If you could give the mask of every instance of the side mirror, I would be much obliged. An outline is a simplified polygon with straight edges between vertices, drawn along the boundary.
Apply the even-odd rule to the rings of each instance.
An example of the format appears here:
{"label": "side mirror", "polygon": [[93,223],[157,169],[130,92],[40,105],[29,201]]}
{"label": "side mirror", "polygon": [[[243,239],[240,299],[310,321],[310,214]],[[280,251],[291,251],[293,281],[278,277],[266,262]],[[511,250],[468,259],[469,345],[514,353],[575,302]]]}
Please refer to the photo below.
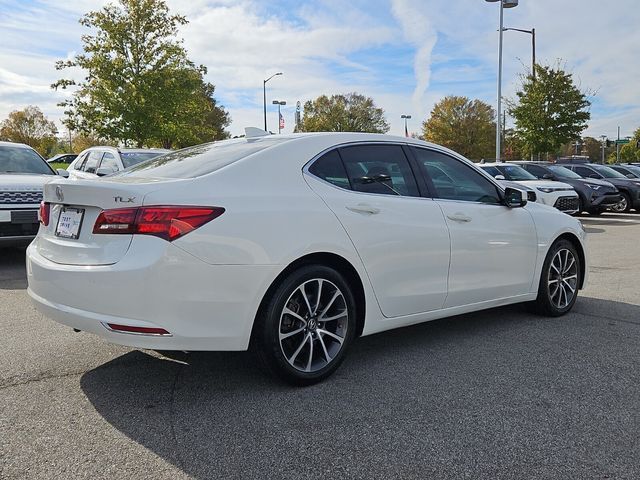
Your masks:
{"label": "side mirror", "polygon": [[545,173],[542,177],[542,179],[549,180],[553,180],[555,179],[554,175],[553,175],[549,173]]}
{"label": "side mirror", "polygon": [[626,177],[632,179],[637,178],[632,174],[627,174]]}
{"label": "side mirror", "polygon": [[96,175],[100,177],[108,175],[115,172],[110,168],[106,167],[101,167],[96,170]]}
{"label": "side mirror", "polygon": [[497,180],[506,180],[506,178],[502,175],[499,174],[494,177]]}
{"label": "side mirror", "polygon": [[61,176],[64,178],[68,178],[69,176],[69,172],[65,169],[60,169],[60,168],[56,170],[57,175]]}
{"label": "side mirror", "polygon": [[596,179],[600,179],[601,177],[597,174],[593,173],[588,175],[588,178]]}
{"label": "side mirror", "polygon": [[527,193],[521,190],[509,187],[505,187],[504,201],[505,205],[510,208],[517,208],[525,206],[527,203]]}

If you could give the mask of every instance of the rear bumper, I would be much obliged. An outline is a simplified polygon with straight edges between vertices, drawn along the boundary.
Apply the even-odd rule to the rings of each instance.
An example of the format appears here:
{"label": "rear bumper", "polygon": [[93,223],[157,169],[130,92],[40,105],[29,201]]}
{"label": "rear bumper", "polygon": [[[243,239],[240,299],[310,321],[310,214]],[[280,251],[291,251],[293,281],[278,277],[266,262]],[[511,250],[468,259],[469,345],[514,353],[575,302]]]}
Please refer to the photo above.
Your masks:
{"label": "rear bumper", "polygon": [[[249,265],[209,265],[165,241],[151,237],[140,237],[135,239],[125,257],[114,265],[88,266],[59,265],[41,256],[33,243],[27,250],[28,292],[38,310],[48,317],[62,324],[95,334],[113,343],[141,348],[175,350],[247,350],[255,313],[266,290],[279,271],[277,266]],[[146,335],[116,332],[106,328],[108,323],[139,327],[164,328],[171,336]]]}

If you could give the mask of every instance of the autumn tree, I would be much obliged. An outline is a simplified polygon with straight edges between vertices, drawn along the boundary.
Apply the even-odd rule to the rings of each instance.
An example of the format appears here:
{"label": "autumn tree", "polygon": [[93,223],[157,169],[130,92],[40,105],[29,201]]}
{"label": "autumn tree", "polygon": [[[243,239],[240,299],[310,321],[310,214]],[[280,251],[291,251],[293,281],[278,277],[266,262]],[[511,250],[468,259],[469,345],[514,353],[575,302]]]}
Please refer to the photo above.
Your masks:
{"label": "autumn tree", "polygon": [[182,146],[226,137],[225,127],[230,123],[228,115],[213,99],[214,86],[204,81],[205,67],[196,65],[188,59],[186,51],[178,37],[178,28],[188,22],[184,16],[171,14],[164,0],[119,0],[119,4],[107,4],[102,10],[89,12],[79,21],[82,25],[91,29],[91,33],[83,35],[83,51],[71,60],[56,62],[56,69],[80,68],[87,74],[82,81],[77,82],[71,79],[61,79],[53,84],[52,88],[74,88],[73,96],[59,105],[66,107],[66,127],[85,134],[140,146],[147,145]]}
{"label": "autumn tree", "polygon": [[384,109],[376,107],[372,98],[354,92],[346,94],[333,95],[330,97],[323,95],[312,101],[305,102],[303,116],[297,131],[308,132],[328,131],[333,132],[355,132],[384,133],[388,132],[390,127],[385,118]]}
{"label": "autumn tree", "polygon": [[620,151],[620,157],[621,161],[626,162],[640,162],[640,128],[635,130],[635,131],[629,143],[621,146]]}
{"label": "autumn tree", "polygon": [[7,118],[0,125],[0,138],[3,140],[26,144],[37,150],[44,158],[48,157],[55,148],[58,141],[56,137],[58,132],[54,122],[47,119],[41,110],[36,106],[28,106],[22,110],[12,111]]}
{"label": "autumn tree", "polygon": [[517,100],[508,102],[510,115],[514,118],[516,133],[523,141],[528,153],[539,154],[556,153],[562,145],[580,137],[581,132],[587,127],[587,123],[590,118],[589,108],[591,104],[586,93],[582,92],[576,85],[571,74],[566,72],[559,66],[554,67],[535,64],[536,78],[530,74],[523,77],[520,89],[516,94]]}
{"label": "autumn tree", "polygon": [[423,132],[423,139],[447,147],[471,159],[493,158],[495,150],[495,115],[492,107],[478,99],[472,100],[463,96],[447,96],[434,106],[428,119],[422,124]]}

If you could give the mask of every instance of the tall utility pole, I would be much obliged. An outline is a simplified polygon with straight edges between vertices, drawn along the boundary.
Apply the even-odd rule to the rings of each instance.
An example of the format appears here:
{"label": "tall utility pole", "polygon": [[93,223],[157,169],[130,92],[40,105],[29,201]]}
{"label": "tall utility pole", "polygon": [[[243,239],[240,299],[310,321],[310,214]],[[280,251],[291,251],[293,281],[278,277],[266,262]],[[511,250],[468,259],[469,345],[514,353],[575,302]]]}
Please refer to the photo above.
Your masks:
{"label": "tall utility pole", "polygon": [[604,166],[605,160],[605,149],[607,137],[606,135],[602,135],[600,136],[601,140],[601,162]]}
{"label": "tall utility pole", "polygon": [[499,1],[500,5],[499,14],[499,47],[498,70],[497,93],[496,125],[496,161],[499,162],[501,158],[501,129],[500,122],[502,114],[501,103],[502,64],[503,36],[504,29],[503,22],[503,12],[504,8],[512,8],[518,6],[518,0],[484,0],[491,3]]}
{"label": "tall utility pole", "polygon": [[281,106],[286,105],[286,101],[273,100],[271,104],[278,105],[278,134],[280,134],[282,128],[280,118],[281,120]]}
{"label": "tall utility pole", "polygon": [[616,151],[616,162],[619,163],[620,161],[620,142],[619,144],[620,136],[620,126],[617,127],[617,132]]}
{"label": "tall utility pole", "polygon": [[283,72],[279,72],[272,75],[268,78],[265,80],[263,80],[263,101],[264,123],[264,130],[268,132],[267,125],[266,104],[266,83],[274,77],[276,76],[283,75]]}
{"label": "tall utility pole", "polygon": [[407,115],[403,114],[402,116],[401,114],[401,119],[404,119],[404,125],[405,133],[405,137],[409,137],[408,130],[407,120],[412,118],[411,115]]}
{"label": "tall utility pole", "polygon": [[536,46],[535,27],[530,30],[514,28],[504,28],[504,31],[516,31],[532,35],[532,76],[534,83],[536,80],[536,74],[535,70],[536,60]]}

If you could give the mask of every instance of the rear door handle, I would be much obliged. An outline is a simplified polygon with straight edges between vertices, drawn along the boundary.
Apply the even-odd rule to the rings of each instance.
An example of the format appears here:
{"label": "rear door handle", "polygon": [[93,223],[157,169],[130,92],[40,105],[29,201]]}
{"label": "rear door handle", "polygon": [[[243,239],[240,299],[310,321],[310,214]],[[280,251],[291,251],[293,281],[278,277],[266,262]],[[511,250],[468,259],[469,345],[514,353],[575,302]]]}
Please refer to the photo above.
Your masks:
{"label": "rear door handle", "polygon": [[368,204],[362,203],[352,206],[347,206],[346,208],[351,211],[358,213],[369,214],[376,214],[380,213],[380,209]]}
{"label": "rear door handle", "polygon": [[447,215],[447,218],[454,221],[461,222],[469,222],[473,219],[472,218],[461,213],[454,213],[456,214],[451,214]]}

